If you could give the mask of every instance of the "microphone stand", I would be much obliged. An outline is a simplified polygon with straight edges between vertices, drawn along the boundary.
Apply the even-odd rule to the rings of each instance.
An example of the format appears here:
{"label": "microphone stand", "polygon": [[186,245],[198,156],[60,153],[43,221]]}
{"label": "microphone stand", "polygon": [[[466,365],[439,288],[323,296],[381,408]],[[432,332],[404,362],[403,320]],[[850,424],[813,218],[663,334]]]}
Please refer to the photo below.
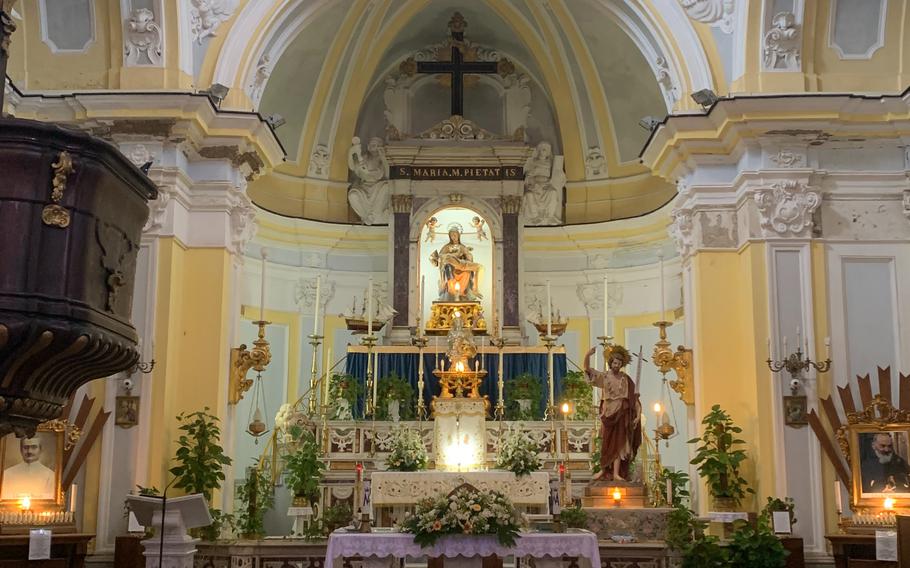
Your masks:
{"label": "microphone stand", "polygon": [[[160,498],[162,502],[162,513],[159,537],[159,557],[158,568],[163,568],[163,552],[164,534],[166,510],[166,505],[167,499],[166,495],[168,490],[177,479],[176,477],[170,481],[164,489]],[[151,497],[157,497],[156,495]]]}

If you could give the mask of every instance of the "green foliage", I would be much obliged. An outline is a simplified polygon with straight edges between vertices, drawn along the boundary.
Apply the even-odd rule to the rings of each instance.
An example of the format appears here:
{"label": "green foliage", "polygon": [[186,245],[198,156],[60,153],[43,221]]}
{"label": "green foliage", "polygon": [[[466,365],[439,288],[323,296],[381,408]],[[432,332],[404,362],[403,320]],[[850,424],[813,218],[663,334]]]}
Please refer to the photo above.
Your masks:
{"label": "green foliage", "polygon": [[702,421],[704,432],[700,438],[693,438],[687,443],[698,443],[695,456],[690,463],[697,466],[700,476],[706,480],[709,491],[715,498],[730,498],[738,506],[745,494],[755,492],[747,486],[747,482],[740,474],[741,465],[747,458],[745,450],[737,447],[746,443],[735,436],[743,431],[734,424],[731,417],[718,405],[714,405]]}
{"label": "green foliage", "polygon": [[602,440],[600,434],[600,428],[597,429],[597,434],[591,442],[591,447],[590,466],[592,475],[597,475],[601,469],[600,464]]}
{"label": "green foliage", "polygon": [[772,512],[779,511],[786,511],[789,513],[791,526],[796,524],[797,520],[795,516],[795,505],[794,500],[790,497],[786,497],[782,500],[775,497],[767,497],[767,501],[760,514],[765,517],[770,524],[772,517]]}
{"label": "green foliage", "polygon": [[656,491],[661,495],[662,499],[666,499],[666,484],[668,479],[671,482],[672,494],[671,502],[666,505],[673,507],[680,507],[687,504],[690,494],[688,488],[690,479],[688,474],[684,471],[675,471],[665,467],[658,473],[655,480],[656,484]]}
{"label": "green foliage", "polygon": [[[683,557],[682,568],[726,568],[730,566],[728,558],[728,554],[727,550],[720,546],[718,536],[702,536],[694,540],[687,548],[684,552]],[[752,566],[747,564],[735,564],[737,568],[741,567]]]}
{"label": "green foliage", "polygon": [[143,496],[160,496],[160,491],[155,486],[149,487],[144,487],[140,485],[136,485],[138,495]]}
{"label": "green foliage", "polygon": [[397,373],[393,372],[391,374],[380,379],[377,384],[377,397],[378,401],[377,410],[377,420],[391,420],[388,410],[388,402],[394,400],[399,400],[399,415],[402,420],[413,420],[415,411],[414,404],[415,393],[414,389],[409,382],[402,378]]}
{"label": "green foliage", "polygon": [[353,510],[346,504],[339,504],[325,508],[322,517],[322,525],[325,535],[329,534],[335,529],[339,527],[348,526],[353,520]]}
{"label": "green foliage", "polygon": [[[540,406],[543,394],[542,381],[537,377],[528,373],[522,373],[506,381],[504,385],[504,396],[506,403],[506,419],[511,420],[536,420],[540,418]],[[522,411],[517,400],[530,400],[530,410]]]}
{"label": "green foliage", "polygon": [[783,568],[786,564],[786,558],[789,552],[785,550],[781,541],[772,533],[767,517],[761,515],[755,527],[744,521],[738,521],[734,532],[728,546],[731,566],[747,566],[751,568]]}
{"label": "green foliage", "polygon": [[322,461],[318,443],[313,432],[309,431],[302,431],[298,441],[290,446],[295,449],[290,453],[283,456],[287,485],[294,495],[306,498],[311,504],[315,504],[319,498],[319,485],[322,479],[325,465]]}
{"label": "green foliage", "polygon": [[596,415],[595,409],[593,403],[593,387],[587,380],[583,372],[575,371],[569,371],[563,379],[562,401],[569,402],[573,411],[570,416],[572,420],[588,420],[593,419]]}
{"label": "green foliage", "polygon": [[694,526],[697,521],[693,512],[685,507],[679,506],[672,509],[668,515],[667,528],[667,533],[665,538],[665,542],[668,548],[677,551],[682,551],[694,540]]}
{"label": "green foliage", "polygon": [[729,567],[727,551],[721,546],[717,537],[705,535],[704,531],[707,527],[707,522],[698,519],[692,511],[685,507],[679,506],[669,513],[667,532],[665,541],[669,549],[679,552],[682,556],[682,568],[703,568],[707,567],[724,568]]}
{"label": "green foliage", "polygon": [[573,507],[563,508],[560,513],[560,520],[569,528],[587,529],[588,513],[582,508],[580,503],[576,503]]}
{"label": "green foliage", "polygon": [[329,384],[329,393],[330,401],[336,401],[343,398],[348,402],[352,410],[355,408],[357,400],[363,393],[364,387],[356,378],[348,374],[333,374]]}
{"label": "green foliage", "polygon": [[220,509],[210,508],[209,511],[213,521],[210,525],[189,530],[190,534],[195,537],[200,538],[206,541],[214,541],[219,539],[223,531],[234,532],[236,529],[236,520],[233,514],[223,513]]}
{"label": "green foliage", "polygon": [[252,467],[247,478],[237,489],[237,497],[241,503],[240,511],[237,517],[236,531],[250,538],[260,538],[265,534],[264,523],[264,517],[266,512],[274,506],[274,491],[271,479],[266,471],[257,467]]}
{"label": "green foliage", "polygon": [[178,447],[174,460],[179,464],[169,470],[177,479],[173,487],[184,489],[187,493],[201,493],[207,501],[211,501],[213,491],[219,489],[225,478],[223,467],[232,464],[231,458],[225,455],[220,443],[220,430],[217,417],[208,413],[209,408],[189,414],[181,413],[177,418],[181,423],[179,429],[182,433],[177,440]]}

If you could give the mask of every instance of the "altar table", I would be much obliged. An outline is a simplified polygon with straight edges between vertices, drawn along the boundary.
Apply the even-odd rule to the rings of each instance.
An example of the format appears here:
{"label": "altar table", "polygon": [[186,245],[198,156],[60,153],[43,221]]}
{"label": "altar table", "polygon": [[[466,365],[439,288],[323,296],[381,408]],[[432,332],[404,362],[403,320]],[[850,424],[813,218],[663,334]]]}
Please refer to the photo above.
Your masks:
{"label": "altar table", "polygon": [[488,471],[456,472],[430,471],[410,472],[375,472],[371,473],[372,505],[388,507],[416,504],[421,499],[447,493],[466,482],[480,490],[493,490],[501,492],[515,505],[547,507],[549,494],[549,473],[537,471],[519,478],[513,472],[492,470]]}
{"label": "altar table", "polygon": [[565,533],[546,533],[532,532],[522,533],[516,540],[516,545],[511,548],[500,545],[495,536],[454,535],[440,539],[434,546],[423,548],[416,544],[412,534],[388,531],[367,533],[345,532],[340,529],[330,535],[326,553],[325,568],[341,568],[344,558],[364,558],[364,567],[374,567],[396,565],[398,559],[440,558],[457,559],[456,564],[465,565],[465,560],[475,558],[473,564],[480,565],[481,558],[495,556],[500,557],[533,558],[536,566],[561,565],[562,556],[577,558],[579,568],[600,568],[601,564],[597,537],[589,531],[573,529]]}

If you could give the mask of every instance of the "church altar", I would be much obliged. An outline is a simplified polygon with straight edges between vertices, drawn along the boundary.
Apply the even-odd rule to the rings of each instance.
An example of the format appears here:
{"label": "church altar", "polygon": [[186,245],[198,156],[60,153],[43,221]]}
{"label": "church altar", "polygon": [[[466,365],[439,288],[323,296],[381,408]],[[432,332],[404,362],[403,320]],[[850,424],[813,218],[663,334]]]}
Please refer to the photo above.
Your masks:
{"label": "church altar", "polygon": [[[326,552],[325,568],[341,568],[344,564],[343,559],[355,557],[366,559],[374,556],[378,561],[365,561],[364,566],[398,566],[398,559],[440,558],[459,559],[457,566],[480,566],[482,558],[492,556],[534,560],[534,565],[540,568],[547,566],[562,566],[563,557],[577,558],[578,562],[573,564],[583,568],[600,568],[601,563],[597,537],[591,532],[574,529],[561,534],[533,532],[522,533],[511,548],[500,545],[495,536],[475,535],[443,537],[432,547],[422,548],[416,544],[412,534],[393,532],[375,532],[367,534],[337,530],[330,535]],[[472,563],[461,559],[474,559]]]}
{"label": "church altar", "polygon": [[546,507],[549,494],[549,476],[547,472],[540,471],[518,478],[510,471],[485,471],[455,472],[433,471],[411,472],[388,472],[376,471],[371,475],[372,500],[373,506],[395,506],[412,504],[425,497],[449,492],[466,482],[480,490],[495,490],[504,494],[516,505]]}

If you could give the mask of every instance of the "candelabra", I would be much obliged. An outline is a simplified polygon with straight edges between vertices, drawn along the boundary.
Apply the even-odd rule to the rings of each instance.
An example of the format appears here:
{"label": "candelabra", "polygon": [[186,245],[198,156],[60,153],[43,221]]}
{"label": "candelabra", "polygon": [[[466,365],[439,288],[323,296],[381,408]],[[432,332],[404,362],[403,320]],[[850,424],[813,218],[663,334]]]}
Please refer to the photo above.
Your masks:
{"label": "candelabra", "polygon": [[373,356],[373,350],[379,338],[374,335],[367,335],[361,338],[361,343],[367,347],[366,389],[364,413],[364,417],[371,416],[375,421],[376,407],[375,409],[376,399],[376,389],[374,381]]}
{"label": "candelabra", "polygon": [[317,363],[319,355],[319,347],[324,336],[319,335],[315,333],[307,336],[310,340],[309,344],[312,346],[312,354],[311,377],[309,389],[308,410],[309,417],[316,417],[318,404],[317,397],[317,384],[319,380],[317,368]]}
{"label": "candelabra", "polygon": [[145,362],[141,361],[137,361],[132,368],[127,371],[127,375],[132,375],[138,372],[144,374],[148,374],[152,372],[157,362],[153,359],[150,361]]}
{"label": "candelabra", "polygon": [[[672,326],[672,322],[662,320],[652,324],[659,328],[659,339],[655,344],[652,359],[658,370],[663,376],[663,380],[668,383],[670,388],[679,394],[681,399],[687,404],[694,403],[692,383],[692,351],[682,346],[678,346],[675,352],[670,348],[671,344],[667,338],[666,328]],[[666,376],[671,370],[676,372],[677,378],[669,381]]]}
{"label": "candelabra", "polygon": [[548,387],[549,391],[545,419],[555,420],[556,416],[555,397],[555,390],[553,364],[553,350],[558,337],[545,335],[540,337],[547,349],[547,369]]}
{"label": "candelabra", "polygon": [[417,325],[417,335],[411,338],[412,344],[418,348],[418,364],[417,405],[416,414],[419,422],[421,422],[427,418],[427,413],[424,401],[424,368],[423,353],[429,339],[420,333],[420,321],[418,316]]}
{"label": "candelabra", "polygon": [[497,348],[498,352],[497,385],[497,403],[494,412],[494,416],[500,423],[500,429],[505,416],[504,393],[504,380],[503,349],[505,345],[505,339],[500,335],[491,339],[491,345]]}
{"label": "candelabra", "polygon": [[798,344],[796,352],[786,356],[783,360],[777,361],[772,360],[770,356],[766,361],[770,370],[775,373],[785,369],[790,374],[793,379],[798,380],[801,374],[813,367],[818,373],[826,373],[830,368],[831,364],[830,353],[827,356],[825,361],[821,362],[812,361],[807,354],[804,360],[801,349]]}
{"label": "candelabra", "polygon": [[252,323],[258,326],[258,339],[253,342],[253,349],[248,350],[246,344],[241,344],[239,348],[231,348],[229,395],[229,404],[236,404],[243,398],[243,394],[253,386],[253,380],[245,378],[249,370],[253,369],[260,373],[266,369],[271,359],[269,344],[265,337],[265,326],[271,322],[260,320]]}

